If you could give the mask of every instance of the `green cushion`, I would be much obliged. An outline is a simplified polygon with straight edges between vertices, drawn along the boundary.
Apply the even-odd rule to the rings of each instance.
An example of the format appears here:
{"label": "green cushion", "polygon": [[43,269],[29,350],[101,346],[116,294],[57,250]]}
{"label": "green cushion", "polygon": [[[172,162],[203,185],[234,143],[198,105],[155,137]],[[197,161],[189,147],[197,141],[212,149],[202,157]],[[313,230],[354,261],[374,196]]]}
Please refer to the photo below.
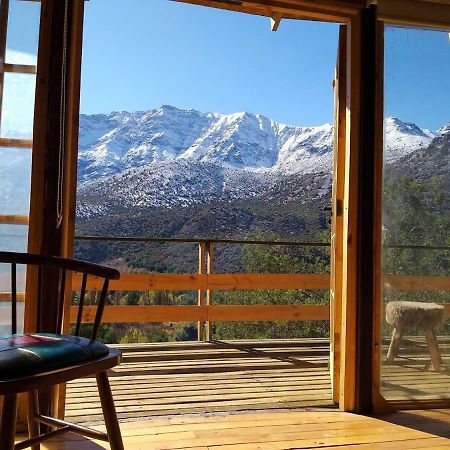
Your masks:
{"label": "green cushion", "polygon": [[4,381],[68,367],[91,361],[107,355],[110,351],[104,344],[81,337],[44,333],[35,334],[18,334],[0,338],[0,381]]}

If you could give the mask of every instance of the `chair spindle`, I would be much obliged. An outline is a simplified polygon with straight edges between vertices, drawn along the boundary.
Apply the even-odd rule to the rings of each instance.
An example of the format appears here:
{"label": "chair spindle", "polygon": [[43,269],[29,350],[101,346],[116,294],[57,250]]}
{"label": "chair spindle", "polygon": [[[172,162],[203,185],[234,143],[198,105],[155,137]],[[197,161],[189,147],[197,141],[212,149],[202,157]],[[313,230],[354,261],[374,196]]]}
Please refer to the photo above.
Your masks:
{"label": "chair spindle", "polygon": [[109,286],[109,280],[105,278],[103,285],[101,293],[99,302],[97,308],[94,324],[92,336],[91,340],[96,340],[98,336],[99,328],[103,313]]}
{"label": "chair spindle", "polygon": [[38,267],[38,273],[37,294],[37,306],[36,331],[39,332],[41,331],[41,318],[42,296],[42,288],[43,268],[40,264]]}
{"label": "chair spindle", "polygon": [[82,318],[86,290],[88,273],[83,273],[81,289],[80,295],[78,312],[76,326],[75,331],[75,335],[79,335]]}
{"label": "chair spindle", "polygon": [[11,303],[12,301],[11,310],[11,322],[12,334],[17,334],[17,268],[16,263],[11,263]]}
{"label": "chair spindle", "polygon": [[58,306],[57,323],[57,327],[56,332],[58,333],[62,333],[62,323],[64,307],[65,292],[66,276],[66,270],[62,269],[60,272],[60,280],[59,293]]}

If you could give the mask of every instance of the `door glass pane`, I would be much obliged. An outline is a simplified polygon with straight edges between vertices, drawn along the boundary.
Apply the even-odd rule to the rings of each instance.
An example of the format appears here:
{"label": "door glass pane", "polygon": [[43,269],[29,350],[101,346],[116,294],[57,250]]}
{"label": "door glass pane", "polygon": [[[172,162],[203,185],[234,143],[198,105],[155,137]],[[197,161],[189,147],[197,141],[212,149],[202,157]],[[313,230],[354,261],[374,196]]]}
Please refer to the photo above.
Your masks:
{"label": "door glass pane", "polygon": [[22,0],[10,0],[9,7],[8,29],[7,38],[7,43],[5,59],[8,64],[17,64],[36,65],[37,61],[40,9],[40,2],[25,2]]}
{"label": "door glass pane", "polygon": [[[11,290],[10,271],[10,265],[4,264],[0,264],[0,335],[10,332],[11,321],[11,309],[10,294]],[[24,225],[14,225],[0,224],[0,249],[3,251],[13,251],[24,252],[27,250],[28,226]],[[25,267],[19,265],[17,268],[17,287],[18,293],[24,292],[25,286]],[[18,332],[22,331],[23,317],[23,302],[19,302],[17,309],[18,317]]]}
{"label": "door glass pane", "polygon": [[1,137],[25,139],[30,139],[33,131],[34,103],[35,91],[35,75],[29,74],[5,73],[4,77],[3,98],[1,120]]}
{"label": "door glass pane", "polygon": [[450,45],[448,33],[433,31],[388,27],[386,31],[385,76],[386,91],[383,210],[383,232],[382,265],[383,270],[382,353],[382,393],[387,400],[403,402],[413,400],[450,398],[450,199]]}
{"label": "door glass pane", "polygon": [[[28,70],[19,65],[36,65],[40,15],[40,2],[14,0],[10,0],[7,22],[5,63],[17,66],[6,67],[1,88],[0,117],[0,135],[2,137],[32,140],[36,75],[22,72]],[[4,140],[0,142],[0,251],[8,251],[27,252],[28,226],[16,223],[25,221],[15,216],[26,216],[29,212],[32,151],[27,142],[22,144],[28,148],[12,148],[10,142]],[[10,266],[0,264],[0,334],[10,332],[11,307],[10,298],[11,285],[10,280]],[[17,289],[21,294],[25,288],[25,267],[17,266]],[[18,306],[18,332],[22,329],[23,307],[24,303],[21,301]]]}
{"label": "door glass pane", "polygon": [[31,167],[31,151],[28,149],[21,149],[6,147],[0,147],[0,215],[28,215],[29,209]]}

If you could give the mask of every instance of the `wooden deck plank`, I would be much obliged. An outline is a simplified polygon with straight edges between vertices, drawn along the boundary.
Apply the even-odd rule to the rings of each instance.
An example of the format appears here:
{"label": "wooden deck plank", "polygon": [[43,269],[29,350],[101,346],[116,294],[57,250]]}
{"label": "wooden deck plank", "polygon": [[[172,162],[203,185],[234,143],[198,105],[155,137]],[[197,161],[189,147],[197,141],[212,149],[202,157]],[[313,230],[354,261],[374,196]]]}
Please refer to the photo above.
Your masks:
{"label": "wooden deck plank", "polygon": [[[169,343],[119,346],[124,353],[124,363],[110,372],[110,379],[119,417],[124,420],[140,419],[167,414],[187,414],[304,407],[332,407],[331,386],[327,365],[328,345],[325,340],[300,341],[259,341]],[[101,421],[102,416],[94,377],[69,382],[67,392],[66,417],[81,423],[95,423]]]}

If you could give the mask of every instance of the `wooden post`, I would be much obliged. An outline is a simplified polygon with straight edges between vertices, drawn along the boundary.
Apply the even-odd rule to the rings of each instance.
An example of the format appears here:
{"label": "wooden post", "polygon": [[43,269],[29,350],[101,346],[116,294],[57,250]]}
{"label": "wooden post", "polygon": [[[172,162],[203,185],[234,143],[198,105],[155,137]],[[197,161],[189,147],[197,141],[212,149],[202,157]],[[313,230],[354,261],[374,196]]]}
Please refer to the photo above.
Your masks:
{"label": "wooden post", "polygon": [[[206,254],[206,242],[199,242],[199,259],[198,274],[205,274]],[[198,321],[198,340],[203,341],[205,336],[204,335],[204,321]],[[198,289],[198,306],[204,306],[204,289]]]}
{"label": "wooden post", "polygon": [[[206,244],[206,272],[208,275],[213,273],[213,258],[214,250],[212,242],[208,241]],[[206,338],[208,341],[212,340],[212,323],[208,320],[206,323]],[[212,305],[212,290],[208,287],[206,291],[206,304],[208,307]]]}

